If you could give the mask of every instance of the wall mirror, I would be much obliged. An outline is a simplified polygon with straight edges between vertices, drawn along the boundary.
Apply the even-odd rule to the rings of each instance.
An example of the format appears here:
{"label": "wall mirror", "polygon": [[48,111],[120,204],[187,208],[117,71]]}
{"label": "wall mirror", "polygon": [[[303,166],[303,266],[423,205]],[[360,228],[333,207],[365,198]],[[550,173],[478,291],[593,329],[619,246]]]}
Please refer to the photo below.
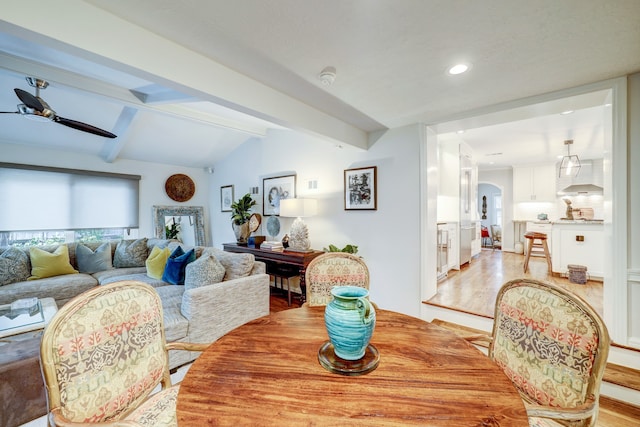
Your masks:
{"label": "wall mirror", "polygon": [[175,238],[172,232],[177,233],[177,238],[183,243],[188,246],[207,246],[204,224],[204,211],[203,207],[197,206],[153,206],[153,212],[155,235],[158,238]]}

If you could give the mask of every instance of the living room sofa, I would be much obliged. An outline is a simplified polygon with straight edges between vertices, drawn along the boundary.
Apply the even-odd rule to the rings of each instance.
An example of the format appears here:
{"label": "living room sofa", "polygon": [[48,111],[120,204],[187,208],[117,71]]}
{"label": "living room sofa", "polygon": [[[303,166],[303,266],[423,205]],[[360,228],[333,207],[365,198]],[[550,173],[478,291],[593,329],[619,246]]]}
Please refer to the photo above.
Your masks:
{"label": "living room sofa", "polygon": [[[128,280],[141,281],[154,287],[162,300],[166,338],[168,342],[180,341],[198,343],[208,343],[213,342],[228,332],[252,320],[269,314],[269,277],[265,272],[265,264],[255,260],[253,254],[233,254],[211,247],[182,248],[186,251],[193,249],[196,260],[205,255],[223,267],[223,280],[216,283],[209,283],[206,277],[198,276],[189,280],[189,270],[186,271],[187,284],[171,284],[160,278],[151,277],[146,265],[139,263],[141,259],[146,260],[156,246],[166,248],[172,253],[181,243],[175,241],[147,238],[110,243],[110,254],[113,262],[111,267],[90,273],[75,272],[48,277],[26,280],[24,262],[18,268],[11,260],[2,260],[10,248],[0,247],[0,278],[5,282],[0,287],[0,304],[8,304],[18,299],[33,297],[50,297],[55,300],[59,308],[75,296],[93,287],[117,281]],[[61,252],[60,246],[65,245],[71,269],[80,271],[76,251],[77,243],[66,243],[59,245],[41,246],[37,248],[53,254]],[[197,352],[172,352],[170,354],[170,365],[172,369],[194,360],[198,356]],[[132,263],[120,257],[120,267],[117,261],[124,243],[136,246],[138,261]],[[104,242],[82,243],[85,250],[97,251]],[[18,248],[24,252],[29,259],[30,248]],[[9,283],[12,273],[22,277],[15,277],[16,281]],[[25,260],[14,248],[11,253]]]}

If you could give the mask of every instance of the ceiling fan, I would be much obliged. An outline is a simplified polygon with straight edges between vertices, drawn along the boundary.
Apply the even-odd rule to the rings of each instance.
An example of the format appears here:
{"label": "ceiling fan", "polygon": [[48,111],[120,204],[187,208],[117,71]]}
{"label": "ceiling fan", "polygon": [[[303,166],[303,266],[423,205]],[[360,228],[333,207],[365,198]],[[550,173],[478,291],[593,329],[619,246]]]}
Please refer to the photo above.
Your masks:
{"label": "ceiling fan", "polygon": [[19,114],[29,118],[52,121],[66,126],[71,128],[107,138],[116,138],[115,134],[88,124],[58,116],[56,112],[50,108],[48,104],[39,96],[40,89],[44,89],[48,87],[49,83],[47,81],[30,77],[26,77],[28,84],[35,88],[35,96],[19,88],[14,89],[15,93],[22,103],[17,105],[18,111],[10,112],[0,112],[0,113]]}

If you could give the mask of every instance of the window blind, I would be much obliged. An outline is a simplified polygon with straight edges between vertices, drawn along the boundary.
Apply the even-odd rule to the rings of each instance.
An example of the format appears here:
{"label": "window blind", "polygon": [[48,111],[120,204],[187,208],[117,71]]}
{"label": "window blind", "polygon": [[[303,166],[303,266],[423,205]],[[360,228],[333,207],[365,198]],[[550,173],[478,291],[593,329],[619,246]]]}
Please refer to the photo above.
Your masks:
{"label": "window blind", "polygon": [[0,163],[0,231],[41,230],[71,230],[91,228],[139,228],[139,175],[129,175],[67,169]]}

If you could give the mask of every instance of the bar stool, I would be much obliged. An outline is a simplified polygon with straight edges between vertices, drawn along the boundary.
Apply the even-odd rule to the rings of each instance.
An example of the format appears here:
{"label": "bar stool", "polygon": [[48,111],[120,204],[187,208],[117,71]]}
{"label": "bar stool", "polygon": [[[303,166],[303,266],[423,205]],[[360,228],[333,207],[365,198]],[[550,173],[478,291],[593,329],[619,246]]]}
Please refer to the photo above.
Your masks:
{"label": "bar stool", "polygon": [[533,232],[528,232],[524,234],[526,241],[526,254],[524,266],[524,272],[527,272],[529,260],[532,253],[539,254],[545,257],[548,265],[549,273],[551,273],[552,269],[551,258],[547,243],[547,236],[545,233]]}

